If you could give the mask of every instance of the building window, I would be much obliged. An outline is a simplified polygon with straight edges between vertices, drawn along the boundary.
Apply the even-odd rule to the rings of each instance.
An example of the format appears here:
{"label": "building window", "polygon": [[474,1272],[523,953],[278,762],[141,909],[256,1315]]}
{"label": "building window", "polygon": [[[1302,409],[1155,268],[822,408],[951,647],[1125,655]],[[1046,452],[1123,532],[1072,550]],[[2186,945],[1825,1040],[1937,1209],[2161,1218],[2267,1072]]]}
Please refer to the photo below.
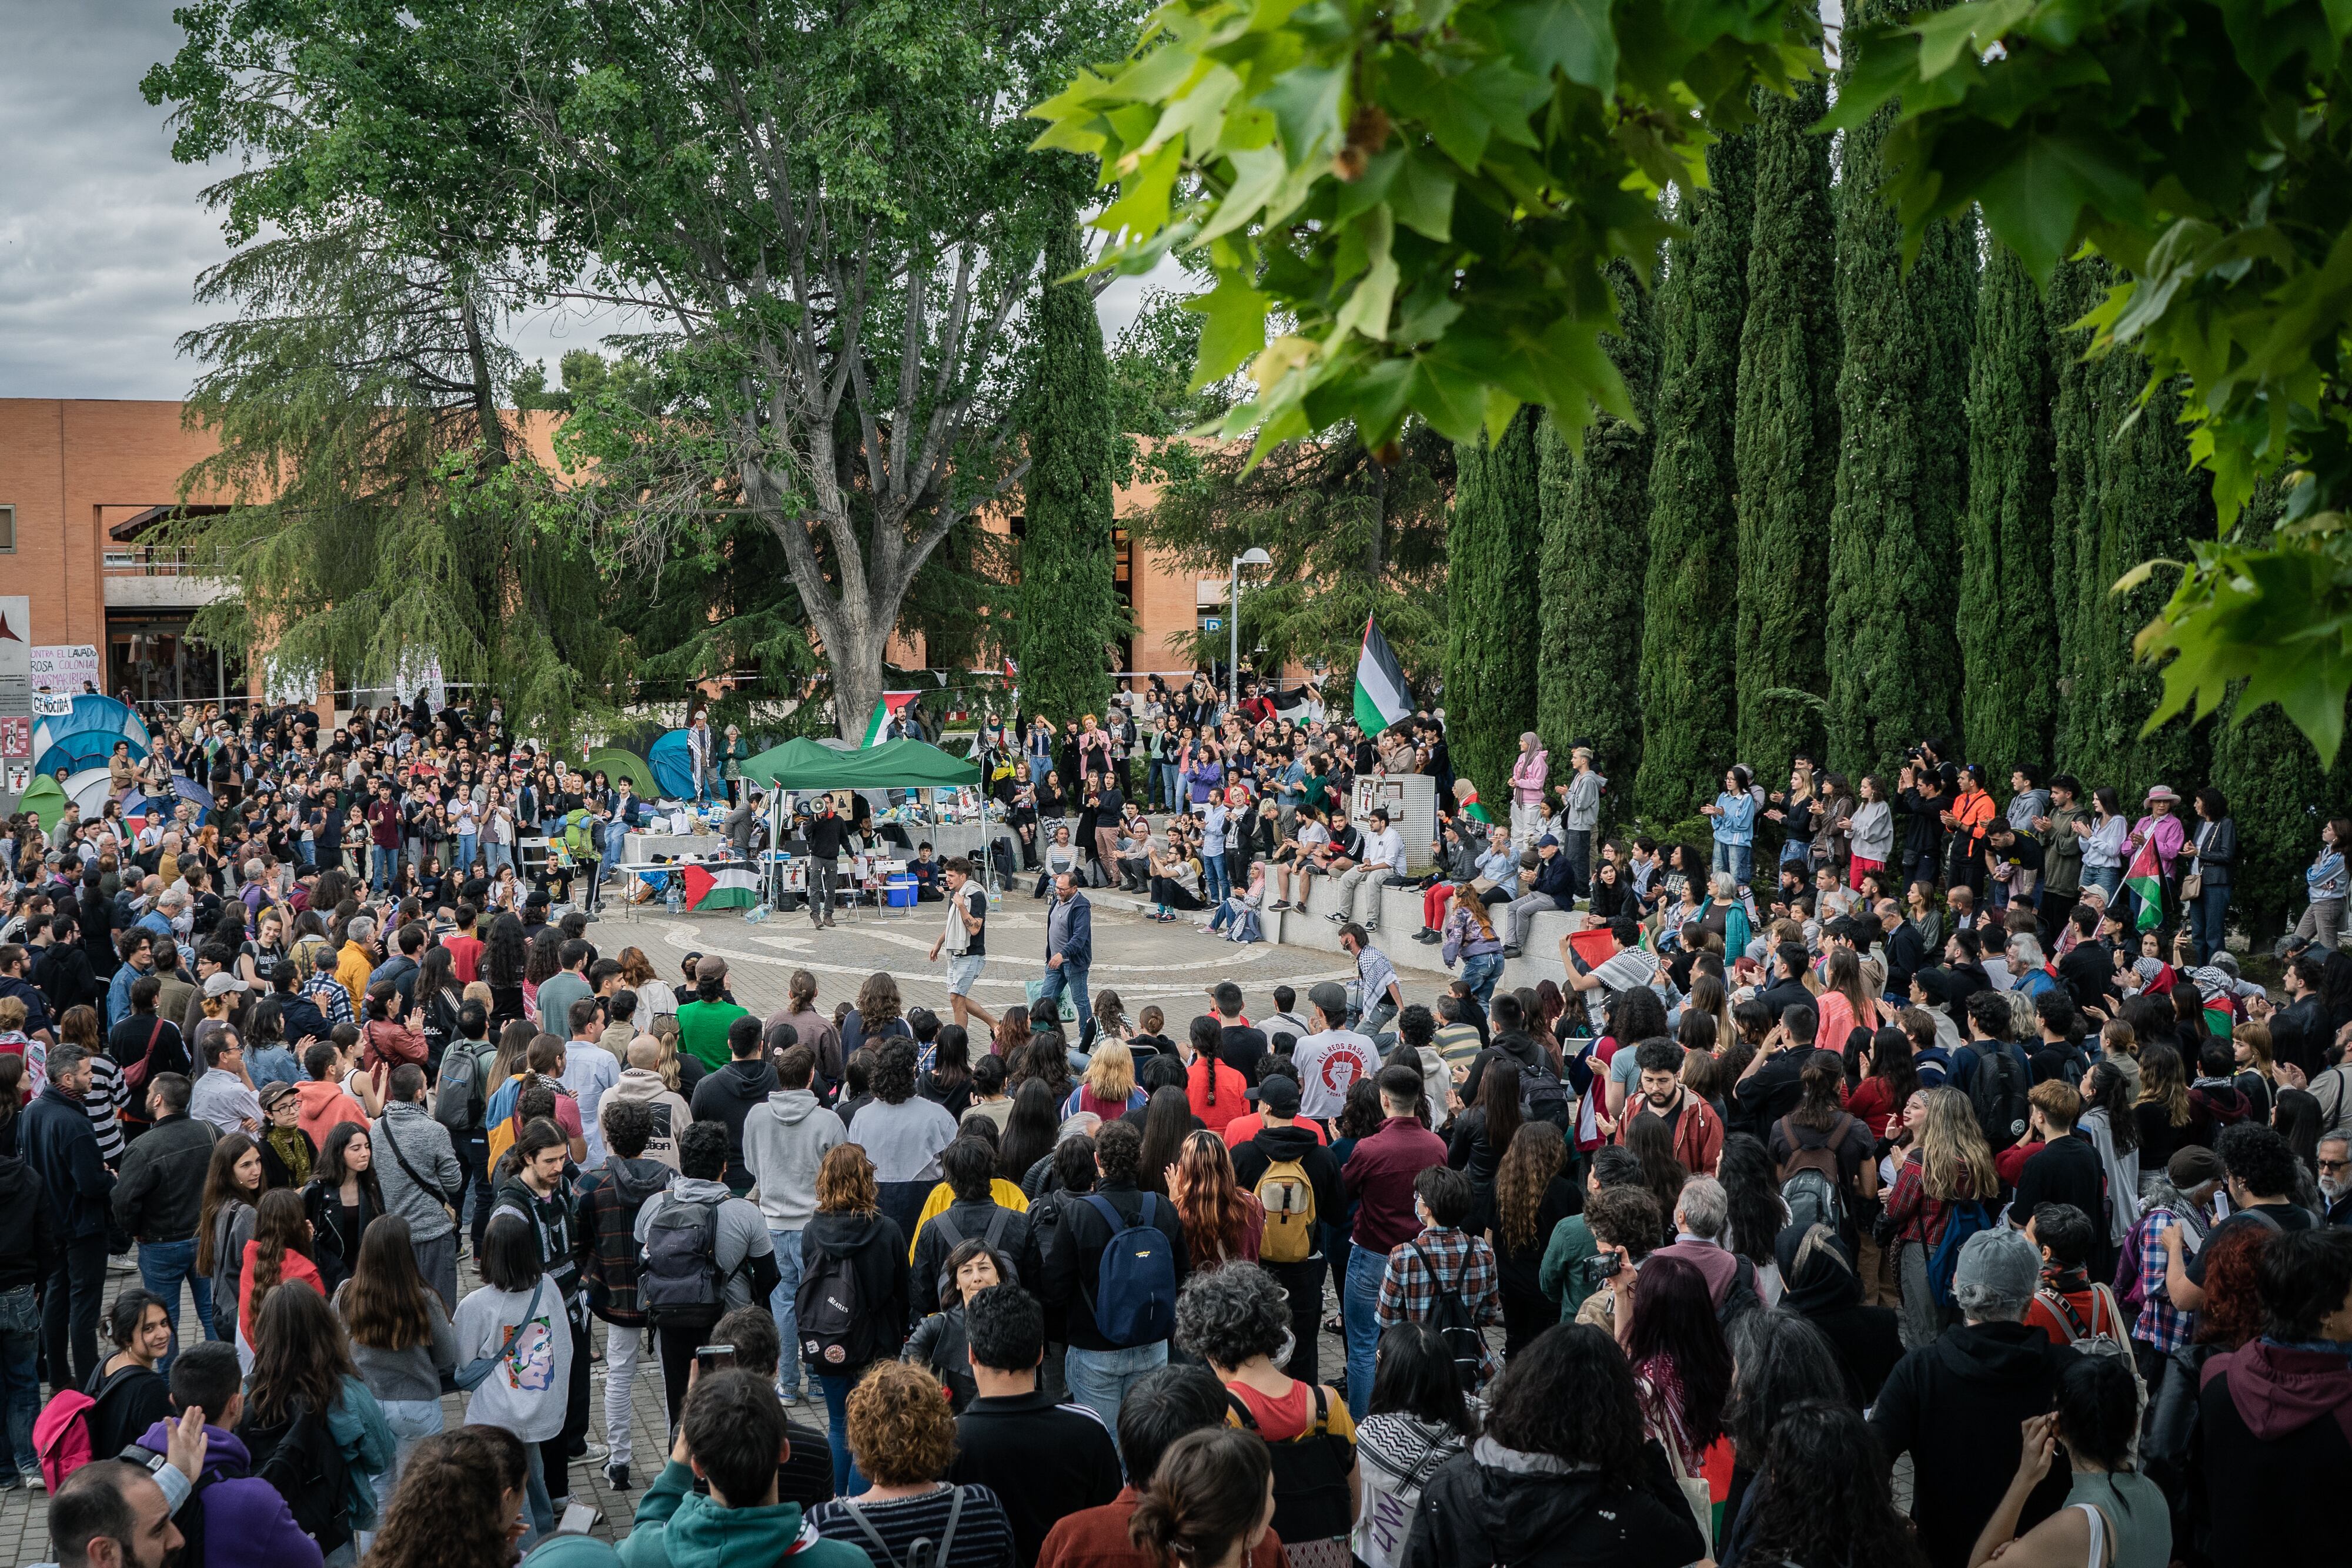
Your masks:
{"label": "building window", "polygon": [[13,553],[16,550],[16,513],[14,506],[0,505],[0,553]]}

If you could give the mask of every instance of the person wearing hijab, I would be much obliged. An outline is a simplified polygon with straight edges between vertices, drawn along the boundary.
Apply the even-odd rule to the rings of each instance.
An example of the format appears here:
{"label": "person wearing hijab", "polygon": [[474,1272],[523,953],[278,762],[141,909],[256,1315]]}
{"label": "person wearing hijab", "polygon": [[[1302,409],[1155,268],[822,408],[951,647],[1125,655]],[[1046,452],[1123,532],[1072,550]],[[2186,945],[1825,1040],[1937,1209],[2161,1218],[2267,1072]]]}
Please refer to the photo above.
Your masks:
{"label": "person wearing hijab", "polygon": [[1899,1333],[1899,1315],[1894,1309],[1864,1305],[1862,1283],[1841,1250],[1834,1231],[1817,1225],[1801,1235],[1784,1230],[1778,1248],[1784,1289],[1779,1306],[1811,1321],[1826,1335],[1846,1375],[1848,1399],[1859,1408],[1868,1408],[1875,1400],[1889,1373],[1905,1354]]}

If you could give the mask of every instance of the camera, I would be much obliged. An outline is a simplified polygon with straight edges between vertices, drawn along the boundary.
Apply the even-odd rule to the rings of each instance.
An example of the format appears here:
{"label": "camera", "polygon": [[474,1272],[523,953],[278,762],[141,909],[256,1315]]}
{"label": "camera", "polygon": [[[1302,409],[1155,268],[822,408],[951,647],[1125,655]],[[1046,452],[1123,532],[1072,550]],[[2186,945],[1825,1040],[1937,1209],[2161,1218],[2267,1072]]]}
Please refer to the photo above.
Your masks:
{"label": "camera", "polygon": [[1594,1291],[1610,1283],[1626,1266],[1626,1259],[1622,1253],[1612,1250],[1602,1252],[1582,1261],[1584,1286],[1588,1292]]}

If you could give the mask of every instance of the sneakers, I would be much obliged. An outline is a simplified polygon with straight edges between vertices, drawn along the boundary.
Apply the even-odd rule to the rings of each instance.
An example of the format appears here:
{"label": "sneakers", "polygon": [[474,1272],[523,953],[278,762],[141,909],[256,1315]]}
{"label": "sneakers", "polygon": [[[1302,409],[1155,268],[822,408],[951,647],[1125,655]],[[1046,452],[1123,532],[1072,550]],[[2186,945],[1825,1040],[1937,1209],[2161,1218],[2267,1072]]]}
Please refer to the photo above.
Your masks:
{"label": "sneakers", "polygon": [[20,1471],[20,1476],[25,1486],[35,1491],[46,1490],[46,1483],[42,1472],[36,1467]]}
{"label": "sneakers", "polygon": [[1425,928],[1414,934],[1413,939],[1418,943],[1428,944],[1440,942],[1442,938],[1439,933]]}
{"label": "sneakers", "polygon": [[1286,901],[1277,901],[1268,906],[1270,913],[1277,913],[1286,911],[1291,908],[1290,902]]}
{"label": "sneakers", "polygon": [[609,1461],[602,1468],[606,1485],[612,1490],[625,1491],[631,1490],[629,1467],[627,1463],[619,1461]]}
{"label": "sneakers", "polygon": [[1504,949],[1504,957],[1512,958],[1521,956],[1522,949],[1517,946],[1507,946]]}
{"label": "sneakers", "polygon": [[1327,918],[1330,923],[1337,925],[1345,924],[1347,916],[1345,910],[1328,914]]}

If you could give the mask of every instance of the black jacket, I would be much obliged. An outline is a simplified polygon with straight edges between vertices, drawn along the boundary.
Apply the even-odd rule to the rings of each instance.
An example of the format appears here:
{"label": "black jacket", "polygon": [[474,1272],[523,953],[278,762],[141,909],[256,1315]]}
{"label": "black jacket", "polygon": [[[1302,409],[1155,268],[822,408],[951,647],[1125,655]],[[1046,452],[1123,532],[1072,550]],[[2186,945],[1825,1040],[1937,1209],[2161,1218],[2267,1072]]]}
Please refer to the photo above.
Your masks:
{"label": "black jacket", "polygon": [[95,1129],[83,1104],[50,1082],[17,1118],[18,1155],[41,1178],[47,1203],[47,1218],[59,1242],[105,1234],[115,1177],[101,1160]]}
{"label": "black jacket", "polygon": [[112,1199],[115,1222],[140,1241],[163,1243],[191,1239],[195,1234],[207,1168],[219,1132],[212,1124],[194,1120],[184,1113],[157,1122],[145,1134],[130,1143],[121,1164]]}
{"label": "black jacket", "polygon": [[41,951],[34,966],[33,977],[47,998],[48,1013],[60,1017],[65,1010],[78,1005],[95,1005],[104,993],[88,952],[78,944],[53,944]]}
{"label": "black jacket", "polygon": [[40,1178],[20,1157],[0,1154],[0,1292],[36,1284],[47,1277],[56,1246],[48,1205],[44,1202]]}
{"label": "black jacket", "polygon": [[[1870,1421],[1887,1461],[1907,1451],[1915,1459],[1914,1519],[1918,1522],[1920,1543],[1934,1568],[1960,1568],[2016,1470],[2018,1437],[2023,1420],[2050,1411],[2062,1371],[2078,1353],[2051,1343],[2041,1331],[2020,1322],[1990,1322],[1953,1327],[1935,1342],[1908,1353],[1886,1379]],[[2017,1526],[2021,1534],[2061,1507],[2071,1478],[2055,1466],[2029,1500]]]}
{"label": "black jacket", "polygon": [[715,1119],[726,1124],[730,1139],[726,1179],[730,1186],[740,1192],[751,1186],[751,1176],[744,1163],[742,1139],[744,1120],[752,1107],[763,1103],[779,1086],[772,1065],[764,1060],[735,1060],[707,1074],[692,1092],[690,1106],[695,1120]]}
{"label": "black jacket", "polygon": [[2077,1008],[2097,1008],[2112,1016],[2116,1010],[2116,988],[2113,952],[2102,943],[2087,940],[2079,943],[2057,961],[2057,977],[2064,983]]}
{"label": "black jacket", "polygon": [[[1046,1301],[1066,1311],[1069,1345],[1092,1351],[1120,1349],[1101,1333],[1095,1321],[1094,1296],[1100,1257],[1113,1232],[1095,1205],[1075,1197],[1060,1208],[1064,1245],[1050,1249],[1044,1258],[1044,1294]],[[1188,1270],[1188,1253],[1181,1224],[1171,1200],[1154,1196],[1152,1222],[1171,1241],[1175,1281],[1180,1291]],[[1128,1224],[1139,1218],[1143,1194],[1131,1182],[1102,1185],[1096,1190]]]}
{"label": "black jacket", "polygon": [[[941,1293],[940,1276],[955,1244],[938,1222],[948,1218],[961,1240],[983,1240],[1000,1207],[992,1201],[971,1203],[958,1201],[919,1227],[914,1246],[910,1280],[911,1312],[919,1319],[939,1310]],[[1034,1292],[1039,1278],[1038,1252],[1027,1213],[1003,1209],[1006,1217],[993,1250],[1013,1260],[1022,1286]]]}
{"label": "black jacket", "polygon": [[1022,1396],[975,1398],[957,1420],[957,1454],[947,1477],[952,1483],[988,1485],[1003,1502],[1013,1531],[1015,1562],[1023,1568],[1034,1564],[1047,1534],[1058,1521],[1080,1511],[1107,1505],[1118,1495],[1121,1485],[1120,1459],[1111,1437],[1096,1412],[1077,1403],[1057,1404],[1051,1394],[1041,1390]]}
{"label": "black jacket", "polygon": [[[897,1222],[886,1215],[819,1211],[802,1232],[802,1278],[805,1281],[827,1258],[846,1258],[856,1273],[861,1300],[873,1315],[878,1330],[876,1360],[896,1359],[907,1335],[910,1281],[907,1239]],[[863,1368],[843,1367],[841,1375],[853,1375]]]}
{"label": "black jacket", "polygon": [[1644,1443],[1641,1481],[1632,1489],[1610,1486],[1591,1471],[1576,1470],[1553,1456],[1521,1453],[1481,1437],[1469,1451],[1448,1459],[1425,1487],[1400,1560],[1400,1568],[1449,1568],[1461,1563],[1507,1563],[1525,1568],[1682,1568],[1707,1555],[1709,1547],[1675,1485],[1668,1461],[1655,1440]]}
{"label": "black jacket", "polygon": [[2095,1236],[2106,1235],[2105,1174],[2096,1151],[2088,1139],[2075,1133],[2046,1145],[2027,1159],[2021,1172],[2012,1207],[2021,1223],[2031,1218],[2036,1207],[2046,1202],[2074,1205],[2091,1221]]}
{"label": "black jacket", "polygon": [[1801,1050],[1783,1049],[1764,1061],[1749,1076],[1737,1083],[1733,1092],[1735,1124],[1729,1130],[1750,1132],[1769,1145],[1772,1125],[1798,1107],[1803,1095],[1800,1081],[1802,1066],[1812,1053]]}

